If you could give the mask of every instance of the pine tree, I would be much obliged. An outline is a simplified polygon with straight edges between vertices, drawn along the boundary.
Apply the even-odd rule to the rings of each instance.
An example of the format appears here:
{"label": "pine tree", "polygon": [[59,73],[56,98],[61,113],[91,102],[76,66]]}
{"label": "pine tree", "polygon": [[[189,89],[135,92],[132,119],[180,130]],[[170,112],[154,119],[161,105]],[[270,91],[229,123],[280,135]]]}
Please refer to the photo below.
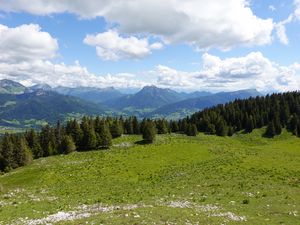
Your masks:
{"label": "pine tree", "polygon": [[100,131],[97,135],[97,144],[98,148],[109,148],[112,144],[112,136],[109,129],[107,125],[103,120],[100,126]]}
{"label": "pine tree", "polygon": [[43,153],[43,157],[45,157],[57,154],[58,153],[56,147],[55,138],[55,134],[52,128],[48,125],[47,125],[43,127],[42,128],[40,134],[40,145],[42,149]]}
{"label": "pine tree", "polygon": [[154,140],[156,135],[156,130],[155,126],[153,122],[149,120],[149,121],[146,122],[143,130],[142,131],[144,141],[148,143],[153,143]]}
{"label": "pine tree", "polygon": [[8,163],[1,154],[1,151],[0,153],[0,171],[6,171],[4,170],[8,167]]}
{"label": "pine tree", "polygon": [[228,129],[224,121],[222,120],[220,121],[219,121],[216,127],[216,135],[221,136],[227,136],[228,134]]}
{"label": "pine tree", "polygon": [[140,125],[136,117],[133,117],[132,121],[133,131],[134,134],[139,135],[140,133]]}
{"label": "pine tree", "polygon": [[27,165],[32,162],[33,156],[32,158],[32,153],[29,148],[25,138],[23,135],[17,135],[19,136],[14,136],[14,154],[15,164],[16,162],[15,168]]}
{"label": "pine tree", "polygon": [[209,123],[206,130],[206,134],[212,135],[216,134],[216,132],[215,125],[211,123]]}
{"label": "pine tree", "polygon": [[61,144],[61,150],[63,154],[68,154],[74,152],[76,150],[76,146],[71,136],[67,135],[65,135],[62,137]]}
{"label": "pine tree", "polygon": [[297,136],[298,134],[297,130],[297,126],[299,122],[298,122],[299,120],[297,115],[295,113],[294,116],[293,114],[289,120],[287,127],[288,131],[292,132],[293,134]]}
{"label": "pine tree", "polygon": [[63,128],[62,127],[59,120],[58,122],[57,120],[57,124],[54,131],[55,133],[55,144],[57,153],[61,153],[62,151],[61,146],[62,148],[62,138],[64,134]]}
{"label": "pine tree", "polygon": [[79,124],[77,121],[77,120],[74,119],[74,120],[67,122],[66,129],[66,134],[71,136],[73,140],[74,141],[76,146],[79,147],[81,143],[83,137],[83,133]]}
{"label": "pine tree", "polygon": [[131,135],[129,134],[134,134],[133,125],[132,119],[131,118],[127,118],[129,119],[126,119],[124,126],[125,126],[125,133]]}
{"label": "pine tree", "polygon": [[80,150],[86,151],[88,150],[92,150],[96,148],[97,144],[97,137],[94,129],[93,124],[91,124],[89,119],[88,118],[84,118],[82,121],[81,126],[81,130],[82,128],[83,136],[80,145]]}
{"label": "pine tree", "polygon": [[39,142],[39,138],[34,129],[31,129],[25,133],[25,137],[29,147],[31,149],[33,156],[35,159],[39,158],[43,156],[43,152]]}
{"label": "pine tree", "polygon": [[276,134],[275,130],[274,121],[271,121],[267,127],[265,134],[266,137],[270,137],[271,138],[275,136]]}
{"label": "pine tree", "polygon": [[282,127],[278,113],[274,116],[276,117],[273,119],[274,124],[275,132],[276,135],[280,135],[282,132]]}
{"label": "pine tree", "polygon": [[118,120],[114,120],[114,121],[110,127],[110,131],[112,138],[117,138],[121,136],[122,134],[122,129],[120,124]]}
{"label": "pine tree", "polygon": [[2,157],[4,160],[3,165],[7,166],[3,169],[7,170],[11,169],[16,164],[14,160],[14,146],[10,135],[6,133],[3,137],[2,139],[1,146],[1,153]]}
{"label": "pine tree", "polygon": [[195,124],[189,124],[188,127],[186,134],[189,136],[197,136],[198,132],[197,128]]}
{"label": "pine tree", "polygon": [[168,126],[165,120],[161,119],[162,120],[157,120],[156,123],[157,133],[160,134],[164,134],[168,133]]}
{"label": "pine tree", "polygon": [[252,116],[250,116],[246,121],[246,123],[245,132],[250,133],[252,132],[254,128],[254,124]]}
{"label": "pine tree", "polygon": [[172,133],[177,133],[179,130],[178,122],[176,121],[171,121],[170,124],[170,129]]}
{"label": "pine tree", "polygon": [[234,130],[232,126],[230,126],[228,127],[228,131],[227,135],[229,136],[233,136],[234,134]]}

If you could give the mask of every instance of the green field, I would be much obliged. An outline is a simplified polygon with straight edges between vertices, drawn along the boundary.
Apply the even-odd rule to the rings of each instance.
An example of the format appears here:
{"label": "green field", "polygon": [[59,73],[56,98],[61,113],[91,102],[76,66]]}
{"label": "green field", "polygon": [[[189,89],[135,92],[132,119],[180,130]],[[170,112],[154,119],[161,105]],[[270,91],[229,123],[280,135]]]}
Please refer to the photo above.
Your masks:
{"label": "green field", "polygon": [[273,139],[261,138],[263,130],[256,130],[251,134],[240,134],[233,137],[225,137],[208,136],[201,134],[196,137],[188,137],[180,135],[166,135],[158,136],[154,145],[144,145],[134,144],[142,138],[138,136],[127,136],[114,140],[114,146],[111,150],[90,152],[44,158],[37,160],[31,165],[0,176],[0,224],[128,224],[249,224],[253,225],[286,224],[300,224],[300,139],[292,136],[285,132],[280,136]]}

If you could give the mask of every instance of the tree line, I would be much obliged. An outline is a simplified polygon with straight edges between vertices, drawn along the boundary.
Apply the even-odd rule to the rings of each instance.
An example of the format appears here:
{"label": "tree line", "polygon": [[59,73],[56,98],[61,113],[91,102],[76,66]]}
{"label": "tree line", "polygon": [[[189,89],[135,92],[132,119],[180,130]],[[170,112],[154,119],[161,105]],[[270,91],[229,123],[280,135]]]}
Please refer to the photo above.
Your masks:
{"label": "tree line", "polygon": [[74,151],[86,151],[109,148],[112,144],[112,139],[117,138],[124,134],[129,135],[142,135],[144,143],[151,143],[154,141],[156,134],[165,134],[171,132],[170,127],[170,122],[163,119],[154,120],[146,119],[139,121],[136,117],[122,118],[109,118],[111,117],[102,118],[98,117],[94,118],[84,116],[80,122],[74,119],[62,124],[58,121],[56,126],[47,125],[42,127],[40,131],[32,129],[20,134],[5,134],[0,141],[0,171],[7,171],[30,163],[34,159],[61,154],[68,154]]}
{"label": "tree line", "polygon": [[98,117],[83,117],[80,122],[74,119],[64,124],[57,122],[56,126],[45,125],[39,132],[32,129],[22,134],[5,134],[0,141],[0,171],[7,171],[13,168],[29,164],[34,159],[60,154],[68,154],[74,151],[85,151],[109,148],[112,144],[112,139],[117,138],[124,134],[129,135],[142,135],[144,143],[151,143],[154,141],[156,134],[177,133],[181,133],[191,136],[196,136],[198,132],[203,132],[210,135],[227,136],[231,136],[235,133],[243,130],[244,132],[249,133],[256,128],[267,127],[265,134],[266,138],[281,134],[283,128],[300,137],[300,92],[287,92],[289,93],[266,95],[268,96],[251,98],[244,100],[236,100],[232,102],[205,109],[181,120],[172,121],[168,121],[164,119],[144,119],[140,121],[136,117],[122,118],[124,117],[114,118],[108,117],[104,118]]}
{"label": "tree line", "polygon": [[247,133],[251,133],[253,129],[267,127],[265,134],[265,137],[273,137],[282,133],[282,129],[285,128],[290,132],[291,132],[295,135],[300,136],[300,92],[288,92],[277,94],[267,95],[263,97],[254,97],[244,100],[238,100],[225,104],[215,106],[204,110],[184,119],[187,124],[195,124],[198,131],[219,136],[231,136],[235,133],[243,130]]}

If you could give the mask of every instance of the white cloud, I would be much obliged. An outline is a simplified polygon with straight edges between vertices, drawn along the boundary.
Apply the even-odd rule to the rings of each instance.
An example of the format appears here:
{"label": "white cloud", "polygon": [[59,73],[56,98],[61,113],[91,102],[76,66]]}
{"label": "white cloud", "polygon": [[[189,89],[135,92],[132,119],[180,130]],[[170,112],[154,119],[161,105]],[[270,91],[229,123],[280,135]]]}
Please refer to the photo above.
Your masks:
{"label": "white cloud", "polygon": [[288,35],[287,37],[286,30],[286,25],[294,21],[295,19],[295,14],[293,13],[291,14],[290,14],[288,18],[275,24],[276,32],[280,42],[283,44],[287,45],[289,42]]}
{"label": "white cloud", "polygon": [[196,72],[186,72],[180,71],[164,66],[160,66],[151,74],[159,74],[157,82],[165,87],[170,87],[179,89],[196,90],[222,91],[229,90],[227,91],[242,89],[255,88],[262,92],[275,91],[286,91],[299,89],[300,75],[300,68],[299,64],[294,64],[290,66],[281,66],[271,61],[259,52],[253,52],[243,57],[229,58],[223,60],[216,56],[205,53],[202,57],[203,65],[202,69]]}
{"label": "white cloud", "polygon": [[269,5],[268,9],[269,7],[269,11],[270,9],[272,12],[276,11],[276,7],[273,5]]}
{"label": "white cloud", "polygon": [[12,11],[15,12],[23,11],[39,15],[45,15],[66,12],[77,14],[82,18],[93,18],[99,16],[103,17],[110,23],[117,24],[122,32],[130,34],[143,34],[159,36],[167,43],[186,43],[195,46],[200,49],[205,49],[213,47],[224,49],[229,49],[237,46],[244,45],[248,46],[255,45],[264,45],[270,43],[272,40],[271,36],[274,26],[272,19],[263,19],[256,16],[249,6],[248,0],[227,0],[225,5],[223,0],[163,0],[116,0],[112,1],[108,0],[32,0],[29,5],[27,0],[2,0],[0,9],[8,12]]}
{"label": "white cloud", "polygon": [[125,88],[130,87],[139,88],[147,84],[147,83],[136,79],[134,75],[124,74],[109,75],[103,76],[98,76],[88,71],[87,68],[81,66],[78,61],[73,64],[75,65],[66,65],[62,63],[58,64],[55,64],[49,61],[37,60],[36,61],[15,63],[0,63],[0,79],[9,79],[20,82],[25,85],[28,86],[41,83],[46,83],[53,87],[60,86],[77,87],[77,86],[100,87],[108,87],[113,86],[117,88]]}
{"label": "white cloud", "polygon": [[113,30],[109,30],[109,31],[95,35],[87,35],[84,40],[84,43],[96,47],[97,55],[104,60],[113,60],[115,61],[123,58],[136,59],[142,58],[150,54],[151,54],[151,50],[161,49],[163,46],[162,44],[157,42],[150,45],[146,38],[139,39],[133,36],[127,37],[121,37],[117,31]]}
{"label": "white cloud", "polygon": [[68,86],[72,87],[81,86],[104,87],[113,86],[117,88],[140,88],[146,85],[155,85],[160,87],[191,91],[192,90],[223,91],[228,91],[252,88],[255,88],[263,92],[299,90],[300,80],[300,64],[296,63],[289,66],[281,66],[271,61],[259,52],[253,52],[243,57],[239,57],[222,59],[216,56],[205,53],[202,57],[202,68],[195,72],[180,71],[166,66],[160,65],[150,71],[145,71],[138,74],[118,73],[120,74],[109,74],[102,76],[96,75],[90,72],[76,61],[73,65],[57,64],[43,60],[38,60],[27,62],[20,62],[12,63],[0,62],[0,79],[9,79],[17,81],[28,86],[39,83],[47,83],[52,86]]}
{"label": "white cloud", "polygon": [[38,59],[49,59],[54,57],[58,49],[58,44],[56,39],[52,38],[50,34],[41,31],[39,25],[34,24],[22,25],[14,28],[10,28],[6,26],[0,24],[0,62],[11,62],[30,61]]}
{"label": "white cloud", "polygon": [[300,0],[294,0],[295,10],[294,14],[296,19],[300,20]]}
{"label": "white cloud", "polygon": [[286,44],[290,43],[289,42],[288,37],[286,33],[286,25],[293,22],[298,21],[300,20],[300,0],[294,0],[294,5],[295,7],[294,12],[291,13],[288,18],[275,24],[276,32],[279,39],[281,43]]}

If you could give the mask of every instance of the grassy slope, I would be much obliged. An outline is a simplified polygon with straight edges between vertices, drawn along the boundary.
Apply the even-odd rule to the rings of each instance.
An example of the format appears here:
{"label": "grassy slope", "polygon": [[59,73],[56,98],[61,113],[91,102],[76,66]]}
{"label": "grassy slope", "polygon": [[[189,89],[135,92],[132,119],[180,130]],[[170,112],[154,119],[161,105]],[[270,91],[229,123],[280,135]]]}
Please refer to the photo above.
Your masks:
{"label": "grassy slope", "polygon": [[[261,138],[262,130],[257,130],[250,135],[240,135],[230,138],[200,135],[194,138],[177,135],[159,136],[155,145],[145,146],[136,145],[124,147],[120,147],[141,139],[137,136],[125,137],[115,140],[115,147],[109,151],[99,151],[83,153],[76,153],[66,156],[60,156],[37,160],[30,166],[18,169],[10,173],[0,177],[0,224],[15,222],[22,224],[28,223],[29,219],[44,218],[59,211],[68,212],[79,217],[74,220],[61,222],[58,224],[82,224],[86,221],[97,224],[198,224],[260,224],[295,224],[299,223],[300,201],[300,140],[286,133],[274,139],[267,139]],[[19,220],[27,216],[27,220]]]}

